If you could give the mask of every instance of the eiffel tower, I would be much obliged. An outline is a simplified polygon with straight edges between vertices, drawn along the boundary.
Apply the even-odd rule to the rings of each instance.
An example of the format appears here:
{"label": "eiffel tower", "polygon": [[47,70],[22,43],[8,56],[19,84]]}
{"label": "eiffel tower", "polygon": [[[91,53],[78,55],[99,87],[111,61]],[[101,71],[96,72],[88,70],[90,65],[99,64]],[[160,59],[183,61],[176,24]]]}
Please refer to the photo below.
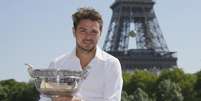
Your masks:
{"label": "eiffel tower", "polygon": [[[109,27],[103,47],[104,50],[111,54],[119,59],[123,69],[124,70],[146,69],[151,70],[159,70],[167,68],[171,68],[175,66],[177,66],[177,59],[174,52],[169,51],[161,30],[157,20],[157,18],[153,8],[155,1],[151,0],[115,0],[115,1],[111,6],[111,8],[113,12]],[[135,48],[130,48],[130,47],[134,47]],[[135,41],[130,41],[133,40]]]}

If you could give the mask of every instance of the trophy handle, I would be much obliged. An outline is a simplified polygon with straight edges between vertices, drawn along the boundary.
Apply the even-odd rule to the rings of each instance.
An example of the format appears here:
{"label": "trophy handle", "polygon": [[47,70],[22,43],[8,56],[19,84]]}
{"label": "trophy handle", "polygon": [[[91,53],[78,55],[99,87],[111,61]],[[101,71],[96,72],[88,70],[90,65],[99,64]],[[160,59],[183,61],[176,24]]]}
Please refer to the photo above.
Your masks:
{"label": "trophy handle", "polygon": [[31,77],[33,77],[33,69],[32,71],[33,66],[30,64],[25,63],[25,64],[28,68],[28,72]]}

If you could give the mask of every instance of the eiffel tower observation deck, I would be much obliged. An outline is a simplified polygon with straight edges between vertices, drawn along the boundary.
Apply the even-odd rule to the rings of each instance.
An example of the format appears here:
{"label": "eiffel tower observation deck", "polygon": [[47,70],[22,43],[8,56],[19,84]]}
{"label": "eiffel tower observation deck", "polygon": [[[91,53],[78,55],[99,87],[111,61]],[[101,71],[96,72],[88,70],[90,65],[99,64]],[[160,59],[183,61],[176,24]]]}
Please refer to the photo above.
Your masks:
{"label": "eiffel tower observation deck", "polygon": [[159,25],[157,19],[156,15],[154,11],[154,7],[155,1],[153,0],[115,0],[115,1],[111,6],[111,8],[113,12],[110,23],[109,27],[103,47],[104,50],[116,57],[120,60],[123,70],[148,69],[146,70],[158,70],[167,68],[171,68],[175,66],[177,66],[177,57],[175,56],[175,52],[171,52],[168,48]]}

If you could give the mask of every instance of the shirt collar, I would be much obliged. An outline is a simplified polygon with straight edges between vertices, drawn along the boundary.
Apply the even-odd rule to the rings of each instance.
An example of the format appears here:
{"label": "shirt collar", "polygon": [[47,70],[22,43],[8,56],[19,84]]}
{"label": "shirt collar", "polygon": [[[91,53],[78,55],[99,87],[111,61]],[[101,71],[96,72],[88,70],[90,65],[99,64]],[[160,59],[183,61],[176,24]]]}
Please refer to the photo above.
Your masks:
{"label": "shirt collar", "polygon": [[103,50],[97,46],[96,49],[95,59],[96,58],[97,58],[101,60],[104,60],[103,54]]}

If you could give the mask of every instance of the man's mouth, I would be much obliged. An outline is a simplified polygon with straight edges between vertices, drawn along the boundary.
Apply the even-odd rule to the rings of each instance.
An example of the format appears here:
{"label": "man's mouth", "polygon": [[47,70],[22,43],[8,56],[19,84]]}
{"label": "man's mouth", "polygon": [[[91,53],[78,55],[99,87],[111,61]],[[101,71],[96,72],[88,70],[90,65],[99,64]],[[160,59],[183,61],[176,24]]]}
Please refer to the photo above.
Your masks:
{"label": "man's mouth", "polygon": [[95,41],[91,40],[84,40],[83,43],[86,44],[91,44]]}

